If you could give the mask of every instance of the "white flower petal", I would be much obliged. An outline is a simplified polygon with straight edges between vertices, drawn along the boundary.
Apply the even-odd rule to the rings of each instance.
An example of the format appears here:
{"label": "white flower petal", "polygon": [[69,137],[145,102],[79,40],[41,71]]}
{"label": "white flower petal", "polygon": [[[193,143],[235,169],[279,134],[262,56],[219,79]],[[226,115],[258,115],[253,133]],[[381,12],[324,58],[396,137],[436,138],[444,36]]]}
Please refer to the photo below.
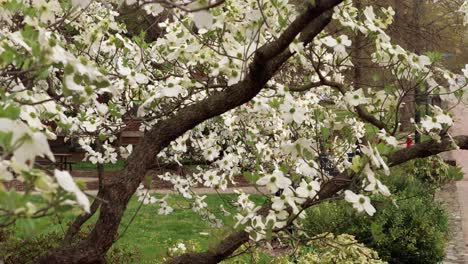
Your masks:
{"label": "white flower petal", "polygon": [[88,199],[84,193],[80,190],[72,178],[69,172],[65,171],[56,170],[55,169],[54,174],[60,187],[64,189],[66,191],[75,194],[78,204],[83,208],[85,212],[89,213],[90,211],[90,203]]}

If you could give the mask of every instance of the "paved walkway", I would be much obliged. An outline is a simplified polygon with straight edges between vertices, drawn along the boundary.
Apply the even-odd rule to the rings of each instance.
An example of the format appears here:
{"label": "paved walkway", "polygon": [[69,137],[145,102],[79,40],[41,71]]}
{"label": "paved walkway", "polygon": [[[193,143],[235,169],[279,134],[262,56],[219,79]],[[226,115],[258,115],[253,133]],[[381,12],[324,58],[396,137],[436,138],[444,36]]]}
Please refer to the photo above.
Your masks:
{"label": "paved walkway", "polygon": [[[447,261],[446,263],[468,263],[468,150],[450,151],[447,155],[450,159],[456,160],[457,164],[461,167],[465,176],[463,180],[456,183],[456,189],[458,198],[458,206],[460,209],[461,227],[463,235],[463,238],[457,239],[457,234],[454,234],[454,238],[459,244],[463,243],[463,246],[457,245],[460,254],[465,256],[464,262],[453,262]],[[462,104],[460,104],[454,108],[452,112],[455,117],[455,123],[451,130],[451,134],[455,136],[458,135],[468,135],[468,107]]]}
{"label": "paved walkway", "polygon": [[460,204],[458,199],[458,195],[456,182],[451,182],[443,187],[438,191],[436,195],[436,199],[444,204],[449,216],[450,232],[449,236],[450,238],[447,245],[445,258],[442,264],[466,264],[465,260],[467,251],[465,245],[462,227],[462,221]]}

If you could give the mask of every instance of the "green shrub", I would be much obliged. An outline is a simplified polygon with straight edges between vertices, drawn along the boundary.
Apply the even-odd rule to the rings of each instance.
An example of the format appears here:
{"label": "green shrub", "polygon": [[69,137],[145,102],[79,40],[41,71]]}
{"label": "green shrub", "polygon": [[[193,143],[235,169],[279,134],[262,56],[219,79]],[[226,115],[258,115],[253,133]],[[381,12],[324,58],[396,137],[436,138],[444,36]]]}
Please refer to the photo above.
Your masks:
{"label": "green shrub", "polygon": [[437,186],[441,186],[449,182],[463,179],[463,174],[460,168],[452,166],[446,163],[441,157],[437,156],[432,156],[427,158],[417,159],[410,162],[403,167],[407,168],[412,169],[411,173],[417,178],[426,183]]}
{"label": "green shrub", "polygon": [[350,234],[355,236],[357,240],[376,250],[381,258],[391,263],[410,263],[414,264],[423,263],[428,264],[443,261],[448,227],[448,219],[442,205],[432,200],[432,192],[427,189],[431,187],[415,177],[397,174],[383,179],[392,192],[396,205],[389,199],[377,196],[371,199],[378,212],[372,217],[357,213],[350,205],[343,201],[331,202],[324,203],[308,210],[308,218],[305,222],[305,226],[309,235],[315,235],[327,232],[338,234]]}
{"label": "green shrub", "polygon": [[137,248],[133,247],[120,245],[121,246],[113,246],[109,251],[107,254],[106,258],[108,262],[109,263],[120,264],[133,263],[137,262],[138,264],[139,256],[139,251]]}
{"label": "green shrub", "polygon": [[379,259],[378,253],[375,251],[358,242],[353,236],[347,234],[343,234],[336,236],[330,233],[326,234],[321,234],[313,238],[307,246],[302,248],[299,257],[288,263],[328,264],[384,264],[385,262]]}
{"label": "green shrub", "polygon": [[[13,264],[34,263],[34,259],[44,254],[50,250],[59,246],[63,238],[63,234],[58,232],[52,232],[24,239],[20,239],[13,236],[14,233],[6,229],[0,229],[0,254],[0,263],[2,259],[5,264]],[[122,246],[117,247],[113,246],[106,256],[108,263],[113,263],[117,264],[124,263],[131,263],[138,260],[138,252],[136,249]],[[77,237],[84,238],[86,234],[82,231]]]}
{"label": "green shrub", "polygon": [[54,232],[43,235],[41,235],[27,239],[20,239],[16,238],[12,235],[7,239],[0,244],[0,255],[2,255],[5,263],[32,263],[33,259],[45,253],[49,250],[55,247],[59,246],[61,237],[59,234]]}
{"label": "green shrub", "polygon": [[0,228],[0,243],[7,241],[10,237],[12,232],[10,229],[2,228]]}

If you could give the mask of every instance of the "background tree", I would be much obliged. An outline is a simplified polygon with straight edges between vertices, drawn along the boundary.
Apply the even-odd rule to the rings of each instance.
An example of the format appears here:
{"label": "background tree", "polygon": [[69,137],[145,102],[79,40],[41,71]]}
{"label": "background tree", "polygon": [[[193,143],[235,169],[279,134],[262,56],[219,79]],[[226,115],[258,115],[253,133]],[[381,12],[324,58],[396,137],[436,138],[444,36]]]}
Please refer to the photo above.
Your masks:
{"label": "background tree", "polygon": [[[393,6],[395,7],[395,23],[389,28],[391,36],[406,49],[421,54],[429,52],[438,52],[444,58],[441,62],[446,67],[453,69],[462,67],[467,58],[466,55],[466,29],[463,25],[463,17],[458,15],[459,7],[463,4],[462,1],[418,1],[420,0],[406,1],[394,0]],[[404,104],[401,114],[402,131],[409,131],[411,124],[411,119],[421,115],[415,106],[416,98],[416,94],[408,94],[404,100]],[[423,112],[425,109],[425,101],[432,100],[422,95],[421,106]]]}

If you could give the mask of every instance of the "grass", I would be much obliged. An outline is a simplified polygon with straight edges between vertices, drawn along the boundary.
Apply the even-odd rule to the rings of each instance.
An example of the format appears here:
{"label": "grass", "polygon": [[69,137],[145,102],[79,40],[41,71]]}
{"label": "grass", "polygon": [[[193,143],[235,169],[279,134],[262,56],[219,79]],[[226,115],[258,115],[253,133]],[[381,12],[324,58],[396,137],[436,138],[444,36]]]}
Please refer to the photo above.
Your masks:
{"label": "grass", "polygon": [[[73,164],[73,169],[76,170],[94,171],[97,169],[96,164],[94,164],[88,161],[78,161]],[[119,171],[123,169],[124,165],[124,161],[122,160],[117,160],[117,162],[113,164],[112,163],[108,163],[104,164],[104,171]]]}
{"label": "grass", "polygon": [[[233,231],[232,227],[236,221],[230,216],[225,216],[219,209],[219,205],[223,204],[226,209],[232,213],[235,211],[228,203],[236,200],[236,194],[208,194],[205,200],[208,204],[208,208],[217,216],[225,221],[225,227],[221,228],[212,228],[207,221],[189,209],[189,202],[179,195],[170,195],[169,200],[169,204],[175,208],[172,214],[164,216],[158,214],[158,208],[157,204],[147,205],[142,206],[131,224],[130,221],[137,211],[140,204],[134,196],[131,201],[126,211],[119,231],[120,237],[114,246],[136,247],[141,255],[141,260],[137,263],[154,263],[154,260],[163,259],[167,254],[167,249],[180,242],[197,245],[197,251],[204,250],[217,243],[228,233]],[[54,216],[41,218],[33,221],[35,233],[31,233],[31,227],[20,221],[14,227],[15,236],[18,238],[25,238],[54,231],[61,232],[66,229],[66,223],[71,221],[74,217],[73,213],[69,212],[61,216]],[[258,204],[262,204],[266,201],[264,197],[257,195],[251,195],[253,201]],[[88,223],[93,223],[97,220],[95,215]],[[160,194],[155,196],[162,197]]]}

